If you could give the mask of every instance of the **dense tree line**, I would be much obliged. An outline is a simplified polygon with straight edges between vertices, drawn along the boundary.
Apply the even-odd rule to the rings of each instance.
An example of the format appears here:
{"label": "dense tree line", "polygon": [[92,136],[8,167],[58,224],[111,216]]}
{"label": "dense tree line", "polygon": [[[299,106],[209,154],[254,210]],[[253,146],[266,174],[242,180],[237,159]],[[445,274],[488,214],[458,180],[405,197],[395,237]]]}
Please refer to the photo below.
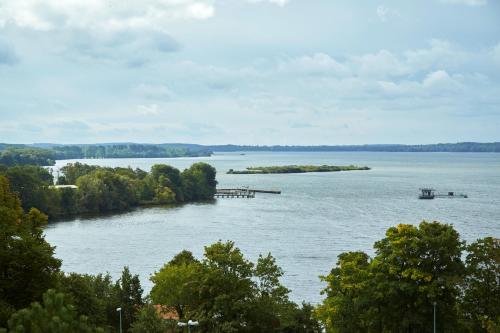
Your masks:
{"label": "dense tree line", "polygon": [[47,149],[33,148],[14,148],[10,147],[2,151],[0,148],[0,164],[7,165],[7,166],[22,165],[32,164],[33,165],[45,165],[47,166],[55,164],[55,157],[53,151]]}
{"label": "dense tree line", "polygon": [[55,160],[76,159],[120,158],[162,158],[210,156],[211,152],[205,149],[199,150],[193,150],[183,147],[172,147],[164,145],[144,144],[121,144],[99,145],[48,145],[44,148],[33,146],[0,144],[0,163],[8,166],[23,165],[28,165],[51,166],[55,164]]}
{"label": "dense tree line", "polygon": [[325,152],[348,151],[377,152],[500,152],[500,142],[485,143],[467,142],[459,143],[445,143],[421,145],[382,144],[352,145],[328,145],[306,146],[279,146],[281,145],[265,146],[235,145],[222,145],[204,146],[200,145],[192,147],[191,149],[205,149],[216,152],[260,151],[287,152]]}
{"label": "dense tree line", "polygon": [[213,199],[216,188],[216,170],[206,163],[195,163],[189,168],[181,172],[177,169],[167,165],[154,165],[149,173],[139,169],[123,168],[110,168],[87,165],[77,162],[63,167],[58,181],[58,185],[77,185],[76,189],[64,187],[55,187],[53,175],[46,168],[30,165],[22,165],[11,167],[0,166],[0,175],[4,175],[9,181],[13,191],[17,193],[25,210],[36,208],[46,214],[51,218],[71,217],[79,214],[93,214],[124,211],[142,205],[172,204]]}
{"label": "dense tree line", "polygon": [[[328,332],[342,333],[353,332],[432,332],[433,326],[434,302],[436,306],[437,332],[500,332],[500,240],[488,237],[466,246],[452,226],[446,224],[422,222],[419,227],[408,225],[401,225],[388,229],[385,238],[375,243],[375,256],[371,258],[363,252],[349,252],[339,255],[337,265],[323,280],[328,284],[324,292],[326,298],[317,311]],[[465,262],[462,260],[465,249]]]}

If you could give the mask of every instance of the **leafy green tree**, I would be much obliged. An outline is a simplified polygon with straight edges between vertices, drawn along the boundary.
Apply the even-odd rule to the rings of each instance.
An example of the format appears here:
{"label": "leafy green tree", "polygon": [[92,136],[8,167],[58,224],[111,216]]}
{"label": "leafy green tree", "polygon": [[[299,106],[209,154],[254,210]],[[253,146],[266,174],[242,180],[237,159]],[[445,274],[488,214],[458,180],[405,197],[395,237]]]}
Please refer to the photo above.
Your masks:
{"label": "leafy green tree", "polygon": [[128,333],[164,333],[174,329],[176,326],[176,322],[172,320],[166,320],[160,317],[155,307],[150,304],[145,304],[138,312],[137,317],[135,321],[131,326]]}
{"label": "leafy green tree", "polygon": [[184,192],[184,196],[187,201],[196,200],[207,200],[212,199],[216,191],[216,187],[217,183],[216,178],[216,169],[206,163],[201,162],[193,164],[190,168],[183,171],[181,175]]}
{"label": "leafy green tree", "polygon": [[64,166],[59,170],[64,174],[58,178],[58,184],[64,185],[69,184],[75,185],[78,179],[82,176],[87,175],[101,168],[99,167],[85,164],[78,162],[73,163],[69,163]]}
{"label": "leafy green tree", "polygon": [[362,252],[341,253],[336,267],[324,280],[329,284],[325,290],[326,298],[318,310],[319,315],[329,332],[424,332],[432,330],[433,302],[437,303],[437,322],[439,332],[456,332],[459,328],[458,321],[457,302],[460,284],[464,276],[464,266],[461,260],[461,253],[463,246],[458,234],[452,226],[435,222],[429,223],[424,221],[418,227],[402,224],[387,230],[385,238],[375,243],[376,254],[372,261]]}
{"label": "leafy green tree", "polygon": [[443,332],[454,332],[457,328],[457,314],[456,310],[459,287],[464,274],[464,266],[461,258],[463,243],[459,238],[459,234],[449,225],[436,222],[429,223],[424,221],[417,227],[410,225],[401,225],[388,229],[385,238],[375,243],[376,255],[372,263],[374,276],[376,283],[376,294],[380,296],[381,301],[379,317],[383,322],[384,327],[393,330],[404,330],[409,332],[420,331],[428,331],[432,330],[433,302],[437,302],[439,330]]}
{"label": "leafy green tree", "polygon": [[138,201],[135,191],[130,181],[127,177],[118,175],[108,170],[98,170],[89,174],[79,177],[77,181],[78,191],[78,205],[81,212],[96,213],[101,212],[120,211],[125,210],[137,205]]}
{"label": "leafy green tree", "polygon": [[240,250],[231,242],[219,242],[205,248],[204,258],[201,262],[195,259],[191,252],[185,251],[178,254],[158,272],[153,275],[151,279],[154,284],[151,294],[154,303],[175,308],[182,320],[195,319],[200,321],[200,330],[207,332],[319,332],[318,323],[312,314],[312,307],[307,305],[300,308],[288,299],[289,290],[280,284],[280,280],[283,272],[271,255],[260,256],[256,264],[245,259]]}
{"label": "leafy green tree", "polygon": [[138,275],[132,275],[128,267],[124,267],[121,278],[116,283],[115,288],[117,292],[119,305],[122,309],[122,316],[123,330],[126,332],[135,319],[139,307],[143,305],[143,300],[142,296],[143,292]]}
{"label": "leafy green tree", "polygon": [[19,199],[10,191],[9,182],[5,177],[0,176],[0,302],[2,306],[0,326],[4,325],[12,310],[27,306],[33,301],[40,300],[44,292],[55,285],[56,275],[61,264],[60,260],[53,257],[54,249],[45,241],[42,228],[47,224],[47,217],[36,209],[31,209],[28,214],[24,214]]}
{"label": "leafy green tree", "polygon": [[184,251],[179,254],[171,261],[164,266],[160,271],[155,273],[151,278],[154,285],[151,291],[150,296],[154,303],[174,307],[181,320],[185,319],[188,311],[195,308],[198,300],[197,290],[199,286],[200,274],[200,263],[192,257],[190,252]]}
{"label": "leafy green tree", "polygon": [[48,290],[43,296],[43,305],[37,302],[33,303],[30,307],[19,311],[12,316],[8,323],[9,333],[27,333],[31,332],[48,333],[80,333],[103,332],[101,329],[96,329],[89,324],[85,316],[78,316],[73,307],[67,300],[64,294],[58,293],[54,290]]}
{"label": "leafy green tree", "polygon": [[495,325],[500,323],[500,240],[496,238],[489,237],[478,240],[467,247],[466,268],[467,272],[463,287],[464,294],[461,307],[468,331],[473,332],[487,332],[488,326],[492,329]]}
{"label": "leafy green tree", "polygon": [[178,202],[184,201],[183,186],[180,171],[177,169],[168,165],[161,164],[157,164],[152,166],[150,174],[151,178],[153,181],[157,190],[161,192],[161,189],[168,188],[176,194],[174,199]]}
{"label": "leafy green tree", "polygon": [[56,215],[58,210],[57,203],[57,193],[49,188],[53,183],[53,176],[44,168],[31,165],[20,165],[5,169],[4,176],[8,179],[13,192],[17,193],[21,201],[23,209],[27,211],[32,208],[36,208],[47,214]]}
{"label": "leafy green tree", "polygon": [[370,261],[368,255],[362,252],[349,252],[338,255],[337,267],[333,268],[328,276],[322,278],[327,284],[326,288],[322,293],[327,296],[322,305],[318,307],[318,314],[330,331],[338,333],[357,332],[369,331],[371,324],[366,322],[366,316],[369,311],[370,302],[368,298],[376,296],[369,291],[371,278],[369,269]]}

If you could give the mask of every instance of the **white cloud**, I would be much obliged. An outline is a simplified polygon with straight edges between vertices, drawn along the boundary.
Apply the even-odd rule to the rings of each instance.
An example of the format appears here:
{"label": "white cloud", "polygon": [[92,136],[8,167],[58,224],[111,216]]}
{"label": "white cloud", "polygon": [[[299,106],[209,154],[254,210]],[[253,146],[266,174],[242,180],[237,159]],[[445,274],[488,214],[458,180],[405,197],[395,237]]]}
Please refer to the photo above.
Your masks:
{"label": "white cloud", "polygon": [[249,2],[258,3],[263,2],[267,2],[281,6],[285,6],[289,1],[290,0],[248,0]]}
{"label": "white cloud", "polygon": [[137,108],[137,112],[141,115],[147,115],[145,116],[152,115],[157,115],[161,112],[160,111],[158,104],[151,104],[147,105],[138,105]]}
{"label": "white cloud", "polygon": [[479,6],[486,5],[488,1],[489,0],[440,0],[440,2],[455,4],[461,4],[471,6]]}
{"label": "white cloud", "polygon": [[348,75],[350,71],[348,66],[337,61],[328,55],[323,53],[317,53],[311,56],[305,56],[280,62],[278,65],[278,70],[285,72],[296,72],[314,75],[326,75],[343,76]]}
{"label": "white cloud", "polygon": [[169,100],[173,98],[174,94],[166,85],[154,84],[148,84],[142,83],[134,88],[134,93],[140,97],[148,99]]}
{"label": "white cloud", "polygon": [[171,20],[186,19],[206,19],[213,16],[215,10],[211,1],[207,0],[148,0],[131,2],[119,0],[88,0],[84,1],[76,0],[22,0],[3,0],[0,9],[0,25],[6,25],[11,24],[18,27],[44,31],[64,29],[70,28],[75,29],[107,30],[146,29],[165,30]]}
{"label": "white cloud", "polygon": [[379,17],[380,21],[384,22],[388,21],[389,18],[394,17],[401,17],[401,15],[397,10],[381,5],[379,5],[376,10],[377,16]]}
{"label": "white cloud", "polygon": [[351,57],[350,60],[352,68],[359,74],[365,76],[376,76],[376,77],[405,75],[411,72],[411,68],[409,67],[394,54],[386,50],[380,50],[380,52]]}

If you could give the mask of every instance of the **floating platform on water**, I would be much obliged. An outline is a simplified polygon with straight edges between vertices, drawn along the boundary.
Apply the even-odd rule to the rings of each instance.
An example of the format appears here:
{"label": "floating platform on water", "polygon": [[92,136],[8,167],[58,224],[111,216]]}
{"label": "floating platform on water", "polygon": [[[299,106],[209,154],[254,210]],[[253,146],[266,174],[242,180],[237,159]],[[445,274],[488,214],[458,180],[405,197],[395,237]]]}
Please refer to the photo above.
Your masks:
{"label": "floating platform on water", "polygon": [[245,187],[241,188],[233,188],[217,189],[217,190],[214,196],[216,198],[254,198],[256,193],[279,194],[281,194],[281,191],[273,190],[266,190],[243,188]]}
{"label": "floating platform on water", "polygon": [[420,188],[421,194],[419,195],[419,199],[424,199],[445,198],[468,198],[467,194],[451,192],[443,193],[436,193],[436,190],[431,188]]}

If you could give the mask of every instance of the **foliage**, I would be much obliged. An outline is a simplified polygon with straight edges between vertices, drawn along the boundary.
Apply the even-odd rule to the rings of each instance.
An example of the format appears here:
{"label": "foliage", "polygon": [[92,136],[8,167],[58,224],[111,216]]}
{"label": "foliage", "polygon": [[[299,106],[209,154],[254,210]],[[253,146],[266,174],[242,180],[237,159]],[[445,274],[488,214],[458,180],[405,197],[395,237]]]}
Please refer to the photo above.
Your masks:
{"label": "foliage", "polygon": [[135,320],[137,311],[143,304],[143,300],[142,296],[143,292],[138,275],[132,275],[128,267],[124,267],[121,278],[114,283],[109,274],[90,275],[73,273],[59,276],[58,289],[68,295],[74,305],[76,311],[80,314],[87,316],[91,325],[102,327],[108,330],[116,330],[119,326],[119,315],[116,309],[120,307],[122,310],[122,324],[125,332]]}
{"label": "foliage", "polygon": [[494,326],[499,332],[500,316],[500,240],[496,238],[488,237],[483,239],[478,240],[467,247],[468,254],[466,258],[466,266],[467,272],[463,286],[464,293],[463,297],[462,308],[465,323],[470,332],[486,332],[489,330],[494,330]]}
{"label": "foliage", "polygon": [[320,332],[318,324],[312,315],[312,307],[308,305],[299,308],[288,299],[289,290],[282,286],[279,280],[283,273],[271,255],[260,256],[255,264],[244,258],[240,250],[231,242],[218,242],[205,248],[204,260],[197,261],[190,252],[184,251],[180,253],[150,278],[154,284],[151,296],[153,301],[162,305],[176,308],[181,318],[200,321],[200,330],[207,332]]}
{"label": "foliage", "polygon": [[13,333],[27,333],[31,332],[50,333],[80,333],[103,332],[103,329],[96,329],[88,323],[87,317],[83,316],[78,316],[73,307],[67,300],[67,298],[63,293],[58,293],[54,290],[48,290],[43,296],[43,305],[37,302],[33,303],[30,307],[19,311],[12,316],[8,323],[9,328],[8,332]]}
{"label": "foliage", "polygon": [[[141,205],[162,204],[173,204],[192,201],[212,199],[216,190],[215,169],[204,163],[197,163],[182,173],[177,169],[167,165],[154,165],[150,173],[144,171],[140,169],[99,167],[76,162],[68,164],[60,169],[61,175],[58,171],[58,186],[53,186],[53,175],[46,169],[38,166],[26,165],[10,167],[0,166],[0,174],[8,178],[13,190],[20,198],[24,209],[36,208],[46,214],[52,219],[74,216],[80,214],[90,214],[125,211]],[[76,189],[60,185],[77,185]]]}
{"label": "foliage", "polygon": [[352,165],[346,166],[320,165],[322,166],[300,165],[288,165],[286,166],[257,167],[249,167],[243,171],[236,171],[231,169],[226,173],[231,174],[273,174],[296,173],[323,172],[355,171],[358,170],[370,170],[370,168],[365,166],[364,167],[360,167]]}
{"label": "foliage", "polygon": [[323,280],[328,283],[323,293],[326,297],[316,312],[329,332],[423,332],[432,330],[433,303],[436,302],[436,313],[437,331],[442,332],[496,332],[500,319],[500,252],[498,239],[490,237],[476,241],[465,248],[468,253],[464,264],[462,260],[463,243],[451,225],[423,222],[417,227],[409,225],[401,225],[388,229],[385,238],[375,243],[376,256],[371,260],[364,252],[350,252],[339,255],[337,265]]}
{"label": "foliage", "polygon": [[1,173],[8,179],[12,190],[22,199],[22,206],[25,211],[27,211],[32,208],[36,208],[48,214],[54,212],[52,203],[56,195],[55,191],[53,191],[48,187],[53,184],[53,176],[44,168],[31,165],[21,165],[7,168]]}
{"label": "foliage", "polygon": [[176,324],[175,322],[170,322],[160,317],[155,307],[150,304],[146,304],[138,310],[137,318],[128,331],[130,333],[164,333],[169,331],[167,330],[174,328]]}
{"label": "foliage", "polygon": [[122,144],[100,145],[52,145],[45,148],[23,145],[12,145],[0,144],[0,163],[8,166],[23,165],[31,164],[29,165],[48,166],[55,165],[55,160],[76,159],[113,158],[161,158],[188,157],[209,156],[213,153],[205,148],[177,147],[166,145],[144,144]]}
{"label": "foliage", "polygon": [[189,168],[182,172],[181,177],[183,186],[184,198],[187,201],[209,200],[212,199],[216,191],[216,187],[217,183],[216,178],[216,170],[208,164],[200,162],[194,164]]}
{"label": "foliage", "polygon": [[10,147],[5,150],[0,151],[0,163],[8,166],[23,165],[31,164],[32,165],[50,166],[55,164],[53,153],[50,150],[38,148],[22,147]]}
{"label": "foliage", "polygon": [[138,307],[142,306],[143,304],[142,294],[143,292],[138,275],[131,275],[128,267],[124,267],[121,278],[116,282],[115,289],[117,293],[118,303],[122,310],[122,317],[123,329],[126,333],[130,326],[135,320]]}
{"label": "foliage", "polygon": [[77,202],[81,212],[86,213],[94,213],[114,211],[122,211],[138,205],[138,199],[131,183],[128,178],[117,174],[107,170],[97,170],[89,174],[79,177],[77,181],[78,191],[78,197]]}
{"label": "foliage", "polygon": [[5,177],[0,176],[0,305],[2,305],[0,323],[1,327],[13,310],[28,306],[30,302],[40,300],[43,293],[49,288],[54,286],[55,276],[59,269],[61,262],[53,257],[55,249],[47,243],[44,238],[42,228],[47,222],[47,217],[36,209],[31,209],[28,214],[24,213],[19,200],[10,190],[9,183]]}

